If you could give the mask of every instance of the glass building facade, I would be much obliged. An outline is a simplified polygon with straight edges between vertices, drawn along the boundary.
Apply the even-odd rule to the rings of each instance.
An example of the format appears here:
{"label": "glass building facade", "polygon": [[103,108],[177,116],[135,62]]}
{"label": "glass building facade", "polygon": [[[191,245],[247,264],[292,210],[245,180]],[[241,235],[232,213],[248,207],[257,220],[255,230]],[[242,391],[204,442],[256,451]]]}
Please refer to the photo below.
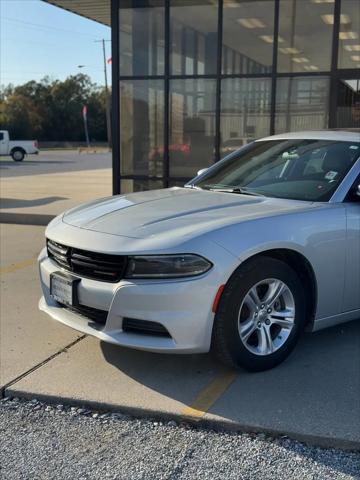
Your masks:
{"label": "glass building facade", "polygon": [[111,11],[113,50],[114,192],[129,192],[184,184],[200,169],[210,165],[241,146],[263,136],[281,132],[327,128],[360,127],[360,0],[112,0]]}

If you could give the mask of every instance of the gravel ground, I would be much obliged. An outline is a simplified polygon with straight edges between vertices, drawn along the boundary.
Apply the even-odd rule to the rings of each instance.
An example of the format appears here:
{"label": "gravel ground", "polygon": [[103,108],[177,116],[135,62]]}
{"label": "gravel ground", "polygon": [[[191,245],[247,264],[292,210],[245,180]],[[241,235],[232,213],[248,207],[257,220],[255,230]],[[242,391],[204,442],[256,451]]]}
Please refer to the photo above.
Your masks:
{"label": "gravel ground", "polygon": [[164,423],[147,420],[138,420],[119,414],[105,414],[63,405],[49,406],[35,400],[27,402],[16,399],[3,399],[0,404],[1,479],[74,479],[78,480],[93,479],[204,479],[249,480],[258,479],[295,480],[360,479],[360,454],[331,449],[322,449],[308,446],[286,438],[274,439],[259,435],[220,433],[191,428],[185,425],[178,426],[174,421]]}

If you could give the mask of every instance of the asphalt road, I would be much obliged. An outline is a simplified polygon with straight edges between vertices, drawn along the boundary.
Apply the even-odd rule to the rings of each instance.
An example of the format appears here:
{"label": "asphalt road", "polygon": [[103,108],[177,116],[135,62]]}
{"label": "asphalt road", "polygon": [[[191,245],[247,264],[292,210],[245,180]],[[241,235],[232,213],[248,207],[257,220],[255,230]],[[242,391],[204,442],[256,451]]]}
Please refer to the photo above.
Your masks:
{"label": "asphalt road", "polygon": [[64,408],[62,404],[52,407],[35,401],[30,402],[6,401],[0,403],[1,479],[75,479],[84,480],[109,478],[116,479],[146,480],[171,479],[278,480],[347,480],[360,478],[360,454],[331,449],[327,450],[308,446],[286,438],[275,439],[261,435],[222,433],[190,428],[186,424],[179,426],[174,421],[165,423],[147,420],[136,420],[122,415],[97,413],[77,408]]}
{"label": "asphalt road", "polygon": [[15,162],[9,157],[0,157],[0,173],[2,178],[32,175],[36,175],[58,173],[111,168],[111,153],[99,153],[93,154],[79,153],[75,150],[49,151],[40,151],[39,155],[31,155],[26,157],[23,162]]}

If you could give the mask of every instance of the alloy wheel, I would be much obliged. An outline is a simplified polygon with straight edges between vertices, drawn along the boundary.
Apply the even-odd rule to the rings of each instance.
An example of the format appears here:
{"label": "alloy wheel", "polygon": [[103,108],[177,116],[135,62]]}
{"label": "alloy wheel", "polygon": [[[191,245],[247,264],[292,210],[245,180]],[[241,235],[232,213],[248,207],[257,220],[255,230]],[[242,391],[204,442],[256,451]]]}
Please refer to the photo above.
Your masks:
{"label": "alloy wheel", "polygon": [[254,285],[246,294],[239,310],[238,319],[238,327],[240,338],[245,347],[253,354],[263,356],[272,354],[285,344],[295,324],[295,302],[294,297],[290,289],[285,283],[278,279],[268,278]]}

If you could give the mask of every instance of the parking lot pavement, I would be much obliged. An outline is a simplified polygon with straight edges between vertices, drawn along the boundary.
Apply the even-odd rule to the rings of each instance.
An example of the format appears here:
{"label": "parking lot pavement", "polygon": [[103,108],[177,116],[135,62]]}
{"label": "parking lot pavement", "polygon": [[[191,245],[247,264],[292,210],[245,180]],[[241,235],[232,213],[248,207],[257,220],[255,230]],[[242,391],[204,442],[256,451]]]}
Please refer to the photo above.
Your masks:
{"label": "parking lot pavement", "polygon": [[83,153],[79,154],[78,150],[41,150],[39,155],[31,155],[26,157],[23,162],[15,162],[9,157],[0,157],[0,170],[2,178],[60,173],[75,172],[85,172],[89,170],[93,170],[111,168],[111,153]]}
{"label": "parking lot pavement", "polygon": [[44,399],[51,402],[75,405],[89,405],[95,408],[127,412],[143,416],[191,421],[201,425],[238,430],[264,431],[274,435],[284,434],[321,445],[360,449],[360,322],[355,322],[303,337],[295,353],[282,365],[271,371],[259,373],[235,372],[227,370],[208,355],[160,355],[121,348],[100,342],[94,338],[81,336],[74,331],[53,321],[38,310],[37,303],[40,293],[35,258],[44,243],[42,227],[1,225],[2,290],[1,303],[1,383],[6,385],[3,395]]}
{"label": "parking lot pavement", "polygon": [[256,374],[241,374],[228,390],[209,411],[205,418],[224,421],[230,425],[235,424],[248,425],[285,432],[296,432],[298,438],[312,436],[315,443],[320,436],[323,444],[332,444],[333,439],[341,439],[344,443],[356,441],[360,447],[360,320],[315,333],[305,335],[296,350],[286,362],[274,369]]}
{"label": "parking lot pavement", "polygon": [[[92,338],[86,338],[39,369],[22,379],[7,390],[7,395],[43,398],[52,401],[63,401],[81,405],[85,404],[150,416],[155,415],[166,418],[191,418],[203,424],[239,429],[265,431],[275,434],[285,433],[294,437],[327,446],[360,447],[360,390],[359,377],[360,347],[358,339],[360,335],[360,325],[353,323],[304,338],[295,354],[283,365],[271,371],[256,374],[244,372],[233,374],[225,370],[208,355],[181,356],[161,355],[125,349],[101,343]],[[232,384],[218,395],[215,385],[230,375],[234,375]],[[198,405],[202,392],[208,392],[209,398],[205,398],[202,406]]]}
{"label": "parking lot pavement", "polygon": [[[38,222],[45,225],[51,217],[80,203],[94,199],[111,195],[112,191],[111,168],[111,154],[80,154],[76,152],[45,152],[40,153],[39,157],[32,157],[19,164],[12,161],[0,160],[1,185],[0,218],[4,222],[12,222],[34,224]],[[39,216],[43,216],[44,221],[40,222]]]}
{"label": "parking lot pavement", "polygon": [[359,479],[360,465],[360,453],[326,450],[305,445],[286,438],[274,439],[261,435],[222,433],[177,425],[173,422],[167,423],[145,420],[136,420],[120,415],[103,414],[59,405],[51,407],[36,402],[2,401],[0,405],[1,480],[38,478],[45,479],[89,479],[174,480],[198,479],[220,480],[352,480]]}
{"label": "parking lot pavement", "polygon": [[36,262],[36,258],[44,243],[44,227],[17,225],[0,225],[0,232],[1,263],[0,320],[0,389],[14,380],[76,340],[79,336],[76,332],[63,328],[55,323],[49,321],[46,316],[38,311],[37,304],[40,294]]}

